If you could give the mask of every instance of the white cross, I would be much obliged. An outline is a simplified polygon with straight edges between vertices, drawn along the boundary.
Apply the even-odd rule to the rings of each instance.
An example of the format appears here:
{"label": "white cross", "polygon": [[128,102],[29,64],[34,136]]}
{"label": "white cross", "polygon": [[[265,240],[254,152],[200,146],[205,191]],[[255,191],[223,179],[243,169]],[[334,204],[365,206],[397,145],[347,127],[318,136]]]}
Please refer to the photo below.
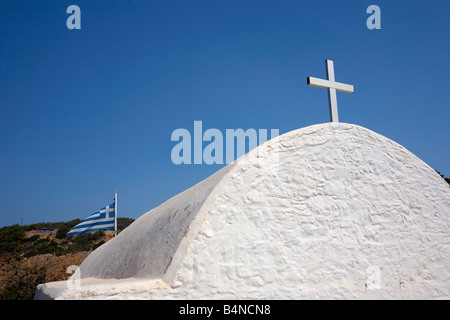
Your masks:
{"label": "white cross", "polygon": [[99,213],[99,214],[104,213],[105,213],[105,218],[109,218],[109,212],[114,212],[114,209],[113,208],[109,208],[109,206],[108,204],[104,210],[100,210]]}
{"label": "white cross", "polygon": [[320,79],[312,77],[307,77],[307,84],[314,86],[328,89],[328,93],[330,114],[330,122],[339,122],[338,115],[337,103],[336,90],[345,92],[349,93],[353,93],[354,89],[353,85],[343,84],[344,83],[335,82],[334,69],[334,65],[332,60],[326,60],[327,80]]}

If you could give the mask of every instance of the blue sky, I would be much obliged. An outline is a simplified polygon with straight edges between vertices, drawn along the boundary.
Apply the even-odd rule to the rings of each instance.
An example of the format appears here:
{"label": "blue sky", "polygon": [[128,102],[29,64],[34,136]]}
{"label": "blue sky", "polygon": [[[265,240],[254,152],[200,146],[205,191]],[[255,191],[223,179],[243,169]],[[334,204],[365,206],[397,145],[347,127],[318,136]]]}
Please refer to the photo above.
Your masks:
{"label": "blue sky", "polygon": [[[323,89],[307,86],[306,77],[311,76],[325,78],[325,59],[333,59],[337,81],[355,85],[355,94],[338,93],[339,121],[366,127],[401,144],[433,168],[450,177],[450,44],[449,1],[378,1],[348,0],[298,1],[194,0],[38,1],[4,0],[0,5],[0,226],[19,223],[28,224],[44,221],[65,221],[85,217],[112,201],[115,188],[119,190],[119,216],[136,218],[217,171],[223,165],[174,165],[171,160],[171,150],[177,144],[169,139],[176,128],[185,128],[192,132],[194,120],[202,120],[204,129],[279,129],[281,134],[300,128],[329,121],[327,91]],[[73,3],[81,8],[81,30],[68,30],[66,8]],[[381,8],[381,30],[368,30],[366,8],[373,3]]]}

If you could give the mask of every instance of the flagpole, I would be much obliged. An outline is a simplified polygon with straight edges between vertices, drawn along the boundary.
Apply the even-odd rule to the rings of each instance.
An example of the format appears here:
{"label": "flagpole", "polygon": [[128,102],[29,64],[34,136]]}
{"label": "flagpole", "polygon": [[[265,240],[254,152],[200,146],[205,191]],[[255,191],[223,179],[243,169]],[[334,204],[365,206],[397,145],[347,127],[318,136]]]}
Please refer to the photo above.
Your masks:
{"label": "flagpole", "polygon": [[115,232],[114,236],[117,236],[117,188],[115,191],[115,206],[114,211],[115,215],[115,219],[114,223],[115,227]]}

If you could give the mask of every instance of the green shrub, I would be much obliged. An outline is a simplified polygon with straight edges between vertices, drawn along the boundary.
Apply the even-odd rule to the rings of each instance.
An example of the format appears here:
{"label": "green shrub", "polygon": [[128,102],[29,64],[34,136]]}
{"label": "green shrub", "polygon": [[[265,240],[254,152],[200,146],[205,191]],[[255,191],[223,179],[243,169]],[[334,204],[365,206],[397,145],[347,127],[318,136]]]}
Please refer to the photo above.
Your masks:
{"label": "green shrub", "polygon": [[0,253],[9,252],[13,252],[17,250],[22,241],[24,237],[24,232],[23,228],[16,224],[17,225],[8,226],[0,228]]}
{"label": "green shrub", "polygon": [[105,242],[106,241],[102,240],[96,244],[92,246],[92,250],[95,250],[96,249],[105,243]]}
{"label": "green shrub", "polygon": [[41,238],[40,237],[39,235],[34,235],[28,238],[24,238],[22,241],[22,243],[31,243],[36,241]]}
{"label": "green shrub", "polygon": [[65,238],[70,230],[79,223],[82,221],[79,219],[75,219],[68,222],[64,223],[63,223],[57,231],[56,238],[61,239]]}
{"label": "green shrub", "polygon": [[39,268],[23,268],[15,270],[14,274],[8,280],[8,285],[1,289],[0,290],[0,300],[29,300],[33,299],[37,285],[41,283],[45,283],[45,279],[46,269],[44,266]]}

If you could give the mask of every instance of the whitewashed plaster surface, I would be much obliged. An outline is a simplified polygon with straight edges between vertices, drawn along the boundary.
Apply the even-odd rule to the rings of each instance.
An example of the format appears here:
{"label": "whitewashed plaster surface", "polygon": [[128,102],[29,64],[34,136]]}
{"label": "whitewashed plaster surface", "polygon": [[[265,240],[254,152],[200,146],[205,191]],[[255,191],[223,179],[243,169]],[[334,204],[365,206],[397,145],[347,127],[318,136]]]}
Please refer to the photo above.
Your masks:
{"label": "whitewashed plaster surface", "polygon": [[361,126],[341,123],[327,123],[295,130],[267,142],[205,180],[143,215],[116,237],[94,251],[80,266],[81,287],[68,289],[65,282],[47,283],[38,287],[35,298],[68,299],[371,299],[448,299],[450,295],[450,236],[450,187],[432,168],[398,144]]}

